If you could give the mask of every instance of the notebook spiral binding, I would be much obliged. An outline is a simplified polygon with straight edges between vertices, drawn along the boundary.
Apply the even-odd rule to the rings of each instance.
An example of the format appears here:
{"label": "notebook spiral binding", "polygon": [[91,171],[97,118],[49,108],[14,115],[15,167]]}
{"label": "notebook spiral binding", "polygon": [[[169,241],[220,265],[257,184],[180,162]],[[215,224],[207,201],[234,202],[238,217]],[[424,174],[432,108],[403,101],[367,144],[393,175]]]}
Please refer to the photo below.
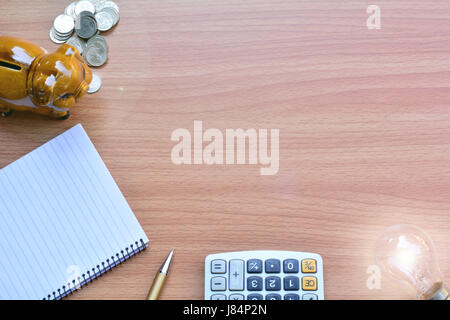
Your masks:
{"label": "notebook spiral binding", "polygon": [[77,280],[73,279],[72,283],[69,282],[66,287],[65,285],[43,298],[43,300],[59,300],[64,297],[69,295],[83,286],[87,284],[123,262],[131,257],[147,248],[148,244],[144,243],[143,239],[139,240],[119,252],[121,253],[116,253],[115,257],[111,255],[111,259],[108,259],[90,270],[88,270],[84,273]]}

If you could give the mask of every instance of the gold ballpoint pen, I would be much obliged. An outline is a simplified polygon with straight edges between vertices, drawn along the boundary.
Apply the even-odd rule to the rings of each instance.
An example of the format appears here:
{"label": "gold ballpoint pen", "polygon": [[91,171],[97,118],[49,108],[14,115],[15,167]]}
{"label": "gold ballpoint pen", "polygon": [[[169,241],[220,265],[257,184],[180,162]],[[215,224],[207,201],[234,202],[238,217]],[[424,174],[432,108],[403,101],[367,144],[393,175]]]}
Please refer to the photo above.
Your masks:
{"label": "gold ballpoint pen", "polygon": [[172,250],[162,265],[159,271],[156,275],[151,288],[148,294],[147,299],[148,300],[157,300],[163,287],[168,274],[172,259],[173,258],[174,250]]}

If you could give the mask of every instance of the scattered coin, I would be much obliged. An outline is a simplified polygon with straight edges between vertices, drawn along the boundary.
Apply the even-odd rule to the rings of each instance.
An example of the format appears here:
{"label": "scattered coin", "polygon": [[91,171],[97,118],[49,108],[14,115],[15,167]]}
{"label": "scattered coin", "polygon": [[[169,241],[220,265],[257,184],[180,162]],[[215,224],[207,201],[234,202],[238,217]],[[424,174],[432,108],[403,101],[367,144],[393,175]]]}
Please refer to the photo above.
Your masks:
{"label": "scattered coin", "polygon": [[90,84],[89,88],[87,92],[90,94],[97,92],[101,88],[102,84],[102,81],[100,77],[95,73],[93,73],[92,78],[92,80]]}
{"label": "scattered coin", "polygon": [[73,35],[72,37],[68,39],[66,43],[71,45],[75,47],[81,55],[82,55],[86,47],[86,41],[82,39],[76,35]]}
{"label": "scattered coin", "polygon": [[95,14],[96,9],[95,8],[94,4],[90,1],[84,0],[80,0],[82,1],[78,1],[75,5],[75,7],[74,11],[76,16],[80,15],[81,12],[83,12],[87,11],[93,14]]}
{"label": "scattered coin", "polygon": [[97,67],[104,65],[106,63],[108,55],[108,47],[105,38],[101,36],[95,36],[90,39],[87,43],[86,49],[85,50],[83,56],[85,60],[90,66]]}
{"label": "scattered coin", "polygon": [[77,17],[75,30],[78,36],[84,39],[89,39],[95,35],[98,29],[97,28],[97,23],[94,15],[88,11],[82,11]]}

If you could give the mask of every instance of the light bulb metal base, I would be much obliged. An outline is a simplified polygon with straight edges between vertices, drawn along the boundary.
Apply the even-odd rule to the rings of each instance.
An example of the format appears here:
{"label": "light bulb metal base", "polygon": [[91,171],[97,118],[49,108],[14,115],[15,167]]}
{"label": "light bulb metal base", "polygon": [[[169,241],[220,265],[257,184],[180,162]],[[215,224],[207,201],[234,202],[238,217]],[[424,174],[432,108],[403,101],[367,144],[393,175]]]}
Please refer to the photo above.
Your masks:
{"label": "light bulb metal base", "polygon": [[449,292],[446,286],[444,285],[442,285],[438,291],[436,291],[430,299],[431,300],[449,300]]}

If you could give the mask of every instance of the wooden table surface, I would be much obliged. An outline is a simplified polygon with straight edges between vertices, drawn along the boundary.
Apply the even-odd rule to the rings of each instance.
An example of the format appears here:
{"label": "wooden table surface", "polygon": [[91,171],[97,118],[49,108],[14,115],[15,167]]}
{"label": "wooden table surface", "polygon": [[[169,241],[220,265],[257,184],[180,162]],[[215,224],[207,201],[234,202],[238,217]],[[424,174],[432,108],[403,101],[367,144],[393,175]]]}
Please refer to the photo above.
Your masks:
{"label": "wooden table surface", "polygon": [[[85,96],[72,110],[72,116],[67,121],[56,121],[29,114],[16,114],[0,121],[0,167],[4,166],[78,123],[83,124],[151,240],[148,250],[72,295],[70,299],[144,299],[161,262],[172,248],[176,249],[173,269],[162,295],[162,299],[203,299],[203,259],[208,254],[227,251],[273,249],[318,252],[324,258],[325,296],[329,299],[358,299],[409,298],[404,292],[383,279],[381,290],[369,290],[366,285],[368,266],[374,264],[373,244],[378,234],[386,226],[406,222],[421,226],[434,240],[444,278],[450,284],[450,6],[449,1],[375,1],[381,8],[381,30],[368,30],[366,8],[369,3],[361,1],[170,0],[119,0],[121,19],[117,27],[106,35],[110,50],[108,65],[94,70],[103,78],[103,87],[97,94]],[[259,165],[174,165],[171,160],[171,132],[178,128],[193,130],[193,120],[201,120],[205,129],[280,129],[280,169],[277,175],[260,176]],[[0,23],[0,34],[29,39],[50,50],[58,48],[47,38],[52,21],[71,2],[58,0],[34,1],[2,1]]]}

